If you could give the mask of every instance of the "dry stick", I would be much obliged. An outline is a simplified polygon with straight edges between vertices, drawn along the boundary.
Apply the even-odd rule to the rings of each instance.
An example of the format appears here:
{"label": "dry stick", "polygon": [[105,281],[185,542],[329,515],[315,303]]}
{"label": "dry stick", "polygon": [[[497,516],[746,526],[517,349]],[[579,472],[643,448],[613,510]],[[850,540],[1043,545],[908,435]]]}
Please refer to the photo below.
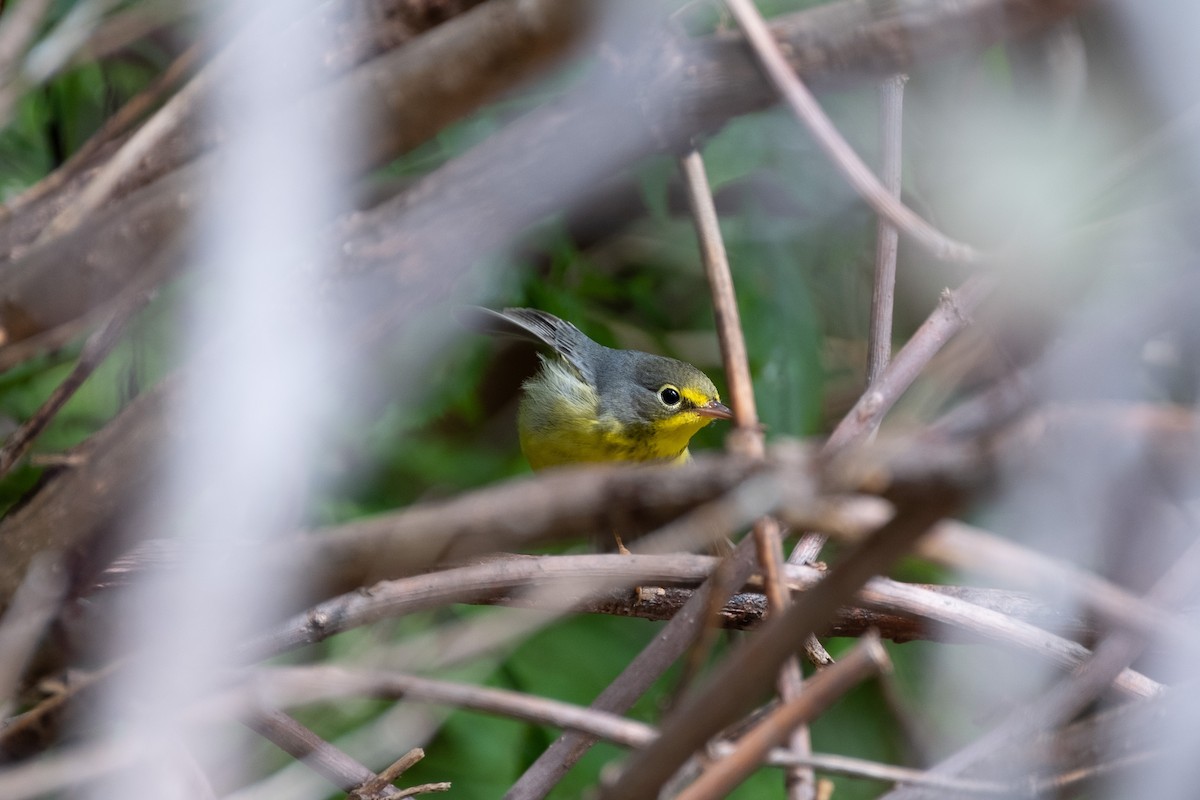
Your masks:
{"label": "dry stick", "polygon": [[912,238],[939,260],[960,263],[975,263],[982,260],[982,254],[970,246],[950,239],[901,203],[880,182],[839,133],[814,97],[797,76],[752,0],[726,0],[727,5],[743,31],[767,75],[801,122],[807,127],[819,146],[851,185],[874,210]]}
{"label": "dry stick", "polygon": [[422,748],[418,747],[412,749],[382,771],[373,779],[368,781],[350,793],[347,800],[374,800],[394,784],[397,779],[407,770],[424,758],[425,752]]}
{"label": "dry stick", "polygon": [[[521,641],[570,611],[560,602],[555,602],[563,593],[562,585],[544,584],[522,592],[522,599],[549,609],[541,614],[510,614],[498,620],[495,616],[479,616],[414,637],[390,649],[386,656],[389,663],[401,664],[408,668],[437,669],[471,661],[490,653],[511,647],[512,642]],[[767,476],[757,476],[717,500],[696,509],[634,544],[634,552],[658,551],[665,552],[704,548],[731,530],[742,529],[773,508],[780,493],[774,480]],[[588,597],[609,590],[614,584],[612,580],[603,578],[589,581],[578,580],[569,590],[576,596]]]}
{"label": "dry stick", "polygon": [[949,486],[935,483],[932,487],[898,487],[897,514],[864,543],[849,553],[832,572],[790,608],[765,624],[758,635],[745,641],[711,673],[703,688],[693,691],[667,720],[656,743],[631,757],[619,779],[603,796],[625,800],[654,797],[669,777],[717,731],[735,721],[773,678],[781,664],[860,587],[902,555],[923,534],[957,505],[957,492]]}
{"label": "dry stick", "polygon": [[[364,695],[433,703],[523,720],[531,723],[583,731],[611,743],[634,749],[650,745],[659,735],[653,726],[613,714],[510,690],[455,683],[393,672],[321,665],[308,667],[268,667],[253,672],[251,698],[257,698],[265,691],[273,702],[305,703]],[[923,784],[980,794],[1011,794],[1013,784],[938,776],[927,778],[921,771],[842,756],[823,754],[800,757],[783,750],[775,750],[766,755],[766,763],[776,767],[813,766],[822,771],[854,777],[903,783]],[[735,748],[731,743],[719,742],[713,746],[714,753],[723,757]],[[237,705],[248,701],[235,693],[215,702]],[[212,704],[205,712],[212,717]]]}
{"label": "dry stick", "polygon": [[704,770],[700,777],[676,796],[678,800],[719,800],[727,795],[760,766],[772,749],[790,738],[793,729],[814,719],[855,686],[869,676],[890,670],[890,663],[877,635],[867,635],[838,663],[818,673],[806,682],[803,693],[783,703],[739,738],[732,752]]}
{"label": "dry stick", "polygon": [[[0,728],[0,755],[10,754],[26,737],[36,736],[54,724],[54,720],[64,711],[69,702],[76,700],[83,694],[101,686],[107,680],[116,673],[121,662],[115,662],[95,672],[73,676],[67,686],[18,716],[4,720],[4,724]],[[4,792],[0,792],[0,797],[9,797]]]}
{"label": "dry stick", "polygon": [[1030,592],[1045,593],[1046,587],[1052,587],[1057,598],[1065,591],[1101,621],[1111,627],[1153,636],[1200,655],[1200,637],[1191,623],[1180,618],[1168,609],[1155,604],[1098,575],[1069,562],[1055,558],[961,522],[947,520],[918,544],[914,554],[933,563],[963,572],[972,572],[1020,586]]}
{"label": "dry stick", "polygon": [[[1043,605],[1029,595],[996,589],[930,584],[917,584],[922,590],[964,601],[962,609],[971,611],[947,626],[918,614],[903,614],[891,609],[891,599],[885,599],[881,604],[863,605],[861,595],[854,605],[841,608],[823,632],[832,637],[858,638],[874,628],[883,639],[897,642],[928,641],[955,643],[1016,645],[1007,631],[996,631],[996,635],[984,635],[974,630],[976,607],[1001,614],[1006,618],[1041,629],[1041,634],[1061,637],[1064,642],[1095,638],[1100,632],[1093,619],[1080,613],[1062,611],[1056,606]],[[580,613],[615,615],[660,622],[669,620],[693,593],[690,588],[660,587],[653,595],[631,599],[626,592],[613,592],[603,599],[576,604],[573,609]],[[759,593],[744,591],[734,594],[721,610],[720,624],[728,630],[754,630],[766,618],[766,597]],[[505,595],[498,595],[483,602],[493,604],[524,606]],[[788,565],[789,573],[799,565]]]}
{"label": "dry stick", "polygon": [[[890,360],[898,247],[898,229],[881,214],[877,221],[876,259],[868,344],[867,387],[871,386],[879,379]],[[902,110],[904,85],[908,79],[906,75],[894,75],[884,80],[880,87],[881,161],[881,181],[890,194],[898,200],[901,195],[902,140]]]}
{"label": "dry stick", "polygon": [[10,435],[0,450],[0,477],[6,475],[25,454],[54,417],[108,355],[119,341],[129,320],[153,297],[153,292],[135,291],[120,301],[105,324],[89,336],[73,369],[29,419]]}
{"label": "dry stick", "polygon": [[44,797],[77,785],[85,785],[116,770],[133,766],[143,754],[139,748],[128,739],[114,739],[70,747],[0,771],[0,796],[8,800],[30,800]]}
{"label": "dry stick", "polygon": [[183,76],[192,70],[205,50],[203,44],[198,42],[190,46],[172,62],[164,72],[127,102],[111,117],[74,153],[56,170],[0,208],[0,218],[11,216],[18,211],[61,187],[103,147],[127,130],[176,85]]}
{"label": "dry stick", "polygon": [[[868,761],[853,757],[831,754],[814,754],[805,760],[793,759],[786,751],[776,750],[771,753],[766,763],[772,766],[786,766],[790,763],[803,764],[826,774],[892,783],[925,786],[965,794],[1011,798],[1022,788],[1010,782],[959,778],[938,775],[921,770]],[[723,755],[733,750],[733,744],[722,742],[710,748],[716,755]]]}
{"label": "dry stick", "polygon": [[[758,459],[765,458],[765,440],[759,425],[753,386],[732,276],[707,175],[701,154],[694,148],[680,159],[689,204],[698,234],[701,255],[711,292],[717,332],[730,391],[735,427],[729,446],[731,450]],[[777,614],[787,607],[789,598],[781,573],[781,528],[774,519],[762,518],[753,525],[756,554],[764,578],[769,610]],[[803,676],[798,660],[790,657],[784,664],[776,682],[780,696],[786,703],[802,692]],[[811,800],[815,795],[815,776],[811,770],[802,768],[789,773],[789,800]],[[796,728],[790,745],[801,756],[811,753],[811,741],[807,727],[802,725]]]}
{"label": "dry stick", "polygon": [[[1129,670],[1128,665],[1136,659],[1147,643],[1146,636],[1128,631],[1118,631],[1105,638],[1095,649],[1091,658],[1080,665],[1073,676],[1058,683],[1035,702],[1020,708],[987,734],[933,768],[940,773],[958,774],[970,769],[974,764],[1008,744],[1065,724],[1080,713],[1111,685],[1116,676]],[[1190,596],[1200,571],[1200,543],[1193,543],[1156,584],[1146,597],[1153,603],[1169,607],[1177,605]],[[916,800],[920,793],[903,790],[886,795],[893,800]]]}
{"label": "dry stick", "polygon": [[[631,555],[550,556],[506,558],[373,585],[369,593],[356,591],[315,606],[240,649],[237,659],[247,662],[265,659],[367,624],[458,603],[499,601],[521,607],[557,610],[576,609],[588,602],[586,586],[597,583],[678,585],[697,584],[712,573],[717,558],[678,553],[659,556]],[[873,609],[935,623],[943,633],[960,632],[966,640],[1016,648],[1067,669],[1075,668],[1089,657],[1087,648],[1037,627],[1046,618],[1014,606],[1010,592],[997,596],[985,590],[966,591],[953,587],[925,587],[873,577],[860,591],[855,600]],[[1113,687],[1129,697],[1149,697],[1161,691],[1161,686],[1131,670],[1118,678]],[[823,573],[811,567],[786,565],[789,590],[807,593],[822,580]],[[741,623],[760,621],[761,603],[738,608]],[[900,630],[906,638],[915,638],[911,625]],[[508,590],[536,588],[513,597]],[[650,605],[654,599],[637,601],[634,606]],[[653,608],[653,618],[662,619],[662,611]],[[582,608],[611,613],[608,607]],[[857,623],[860,628],[873,620],[869,617]]]}
{"label": "dry stick", "polygon": [[[823,455],[832,455],[863,441],[875,430],[883,417],[917,378],[929,362],[951,338],[971,323],[971,316],[996,285],[997,279],[988,275],[975,275],[955,290],[944,290],[935,309],[891,361],[878,381],[867,390],[836,427],[823,448]],[[790,563],[813,563],[827,539],[822,533],[807,533],[800,540],[789,557]]]}
{"label": "dry stick", "polygon": [[446,792],[452,788],[451,782],[434,782],[410,787],[399,790],[391,797],[400,798],[404,798],[411,797],[422,794]]}
{"label": "dry stick", "polygon": [[701,256],[712,297],[716,328],[729,387],[736,429],[740,435],[731,450],[759,459],[765,456],[764,440],[760,429],[744,337],[741,328],[735,289],[703,160],[699,152],[693,149],[680,159],[689,204],[698,236]]}
{"label": "dry stick", "polygon": [[196,75],[125,142],[116,153],[105,162],[74,202],[64,208],[40,233],[34,243],[35,247],[56,238],[73,229],[90,213],[107,201],[121,181],[133,172],[153,149],[170,134],[179,128],[180,122],[190,114],[212,82],[216,64],[211,64]]}
{"label": "dry stick", "polygon": [[[331,744],[325,741],[295,719],[281,711],[272,709],[259,709],[254,712],[243,716],[243,724],[258,733],[307,766],[342,791],[349,792],[378,778],[374,772]],[[385,786],[383,797],[396,797],[400,793],[393,787]]]}
{"label": "dry stick", "polygon": [[[684,606],[662,629],[654,639],[591,704],[592,709],[623,713],[678,659],[705,629],[710,618],[709,613],[714,597],[728,597],[754,573],[753,538],[745,537]],[[547,748],[506,793],[505,800],[538,800],[546,796],[595,741],[595,737],[579,733],[566,733]]]}

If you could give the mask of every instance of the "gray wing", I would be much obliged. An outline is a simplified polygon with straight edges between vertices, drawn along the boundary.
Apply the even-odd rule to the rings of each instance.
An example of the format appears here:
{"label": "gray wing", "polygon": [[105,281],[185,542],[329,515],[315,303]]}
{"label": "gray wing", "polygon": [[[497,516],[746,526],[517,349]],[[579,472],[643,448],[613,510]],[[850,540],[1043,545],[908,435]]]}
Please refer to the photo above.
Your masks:
{"label": "gray wing", "polygon": [[459,316],[471,328],[493,336],[508,337],[550,347],[578,372],[582,378],[595,386],[595,359],[604,348],[590,339],[572,324],[544,311],[527,308],[509,308],[499,312],[487,308],[471,306]]}

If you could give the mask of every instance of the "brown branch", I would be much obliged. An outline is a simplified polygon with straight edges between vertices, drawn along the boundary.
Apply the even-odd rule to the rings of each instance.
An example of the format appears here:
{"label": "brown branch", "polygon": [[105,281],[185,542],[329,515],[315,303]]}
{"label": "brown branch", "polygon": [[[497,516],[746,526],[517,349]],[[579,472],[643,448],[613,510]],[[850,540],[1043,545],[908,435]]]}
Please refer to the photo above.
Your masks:
{"label": "brown branch", "polygon": [[[344,76],[348,69],[404,44],[435,25],[477,4],[479,0],[438,3],[438,13],[430,14],[411,0],[373,0],[366,4],[353,0],[333,0],[303,17],[283,35],[299,37],[311,36],[313,27],[320,26],[326,36],[312,37],[326,42],[328,46],[310,54],[313,70],[332,81]],[[86,187],[89,178],[82,167],[95,166],[101,151],[118,144],[112,136],[142,114],[149,97],[145,92],[129,102],[65,164],[0,210],[0,252],[4,253],[0,260],[11,260],[13,247],[27,248],[54,217],[74,203],[77,195]],[[222,134],[213,120],[203,112],[208,100],[203,99],[188,111],[139,165],[114,188],[114,197],[120,198],[176,171],[221,142]],[[255,8],[237,10],[213,28],[234,29],[236,20],[254,16]],[[403,12],[384,24],[362,17],[387,10]],[[186,52],[158,81],[171,84],[170,73],[178,73],[189,57]],[[212,43],[201,40],[188,49],[197,54],[212,50]],[[216,84],[227,78],[217,75]]]}
{"label": "brown branch", "polygon": [[[538,111],[435,173],[399,198],[357,218],[341,243],[349,271],[380,267],[407,280],[434,272],[448,281],[480,256],[504,246],[533,222],[572,205],[604,176],[614,173],[639,157],[685,142],[699,132],[714,129],[732,117],[770,104],[772,97],[740,42],[724,38],[689,44],[654,36],[630,62],[646,68],[623,86],[587,87],[574,100]],[[1021,0],[978,0],[971,4],[905,0],[880,17],[863,0],[849,0],[778,19],[774,28],[791,49],[794,67],[812,81],[850,80],[909,68],[914,62],[962,52],[977,52],[1005,37],[1047,25],[1074,11],[1077,0],[1030,4]],[[362,158],[371,164],[404,151],[485,99],[477,92],[500,78],[494,63],[533,65],[530,60],[542,52],[524,39],[496,35],[498,29],[468,22],[474,11],[437,29],[438,37],[417,48],[406,47],[361,67],[329,89],[327,97],[343,90],[373,114]],[[188,181],[175,180],[142,204],[130,197],[115,205],[102,224],[85,223],[49,256],[0,277],[0,295],[10,300],[0,319],[10,341],[45,333],[78,318],[98,298],[110,297],[157,248],[181,223],[171,218],[177,195],[190,190]],[[445,80],[445,64],[472,65],[487,62],[482,83]],[[17,237],[0,226],[0,252],[7,253],[32,239],[45,223],[44,215]],[[55,289],[80,280],[86,275],[93,294],[50,302]],[[143,230],[140,256],[106,232],[121,230]],[[491,2],[479,8],[497,13],[516,5],[536,19],[540,5]],[[461,228],[429,222],[457,218],[477,232],[468,243],[453,234]],[[404,309],[426,306],[444,295],[413,291]],[[48,275],[45,285],[28,283],[27,270]],[[547,35],[546,41],[562,46],[566,37]],[[542,188],[533,194],[515,189],[531,184]]]}
{"label": "brown branch", "polygon": [[[875,605],[866,606],[860,596],[852,606],[842,607],[820,635],[857,638],[872,630],[877,630],[882,638],[900,643],[914,641],[932,641],[955,644],[996,644],[1010,629],[1004,627],[991,636],[976,632],[977,619],[971,606],[981,608],[1050,633],[1068,640],[1086,640],[1096,636],[1100,631],[1089,618],[1040,603],[1030,595],[1002,590],[917,583],[916,588],[934,595],[945,595],[965,603],[952,610],[965,612],[950,622],[937,622],[922,613],[915,614],[892,607],[886,596],[877,597]],[[653,621],[668,621],[691,596],[693,589],[659,584],[654,591],[632,597],[628,591],[614,590],[606,596],[574,604],[574,611],[624,616]],[[745,590],[733,595],[722,608],[718,620],[722,627],[733,630],[753,630],[760,626],[766,616],[765,595]],[[479,602],[524,606],[520,599],[505,592]],[[1004,646],[1023,647],[1010,639],[1003,639]],[[789,574],[799,567],[790,564]]]}
{"label": "brown branch", "polygon": [[178,432],[167,421],[164,399],[172,383],[168,380],[155,389],[140,396],[99,432],[71,452],[78,466],[62,470],[17,508],[0,521],[0,609],[6,608],[37,552],[58,551],[66,557],[84,560],[95,548],[110,522],[128,508],[153,475],[157,462],[147,454],[161,452],[168,444],[177,441]]}
{"label": "brown branch", "polygon": [[[825,443],[823,452],[834,455],[864,441],[876,430],[883,417],[907,390],[947,341],[971,323],[973,313],[990,294],[997,281],[989,275],[977,275],[969,279],[956,290],[944,290],[936,308],[891,361],[878,380],[867,389],[852,409],[846,414]],[[826,540],[821,533],[805,533],[788,558],[793,563],[811,563],[815,561]]]}
{"label": "brown branch", "polygon": [[202,95],[209,93],[214,71],[213,65],[209,65],[193,78],[130,136],[91,174],[80,192],[43,227],[31,247],[35,248],[59,237],[76,227],[97,209],[110,200],[119,184],[131,182],[135,172],[145,164],[158,162],[153,153],[170,135],[175,133],[196,114]]}
{"label": "brown branch", "polygon": [[[634,749],[648,746],[660,735],[653,726],[609,713],[504,689],[474,686],[392,672],[320,666],[269,668],[254,671],[247,688],[213,701],[222,708],[241,705],[238,692],[247,691],[252,696],[263,692],[274,702],[290,705],[353,696],[366,696],[447,705],[553,727],[574,729],[615,744]],[[814,766],[822,771],[868,778],[937,786],[983,794],[1001,794],[1013,791],[1011,784],[930,776],[918,771],[841,756],[823,755],[798,756],[787,751],[775,750],[763,755],[764,764],[781,767]],[[720,741],[712,749],[724,757],[734,746]],[[793,714],[798,710],[795,706],[786,713]]]}
{"label": "brown branch", "polygon": [[424,758],[426,752],[420,747],[410,750],[382,771],[375,777],[349,793],[348,800],[375,800],[388,795],[385,794],[402,774]]}
{"label": "brown branch", "polygon": [[0,760],[20,758],[42,750],[46,745],[46,739],[54,738],[46,733],[55,729],[70,704],[89,697],[111,676],[117,671],[117,665],[110,665],[94,673],[73,674],[68,684],[29,710],[15,717],[6,719],[0,729]]}
{"label": "brown branch", "polygon": [[[620,713],[628,709],[671,664],[682,655],[703,631],[714,603],[719,604],[737,588],[743,585],[753,572],[753,537],[744,537],[731,554],[659,634],[594,701],[592,708]],[[531,800],[544,797],[595,740],[585,735],[568,733],[554,742],[506,793],[507,800]],[[902,468],[908,479],[920,481],[949,475],[958,480],[983,477],[978,464],[969,456],[970,465],[960,460],[958,455],[947,453],[915,466],[914,470]],[[878,473],[872,473],[870,480],[877,479]]]}
{"label": "brown branch", "polygon": [[107,741],[74,746],[4,770],[0,770],[0,795],[7,800],[32,800],[77,786],[86,785],[114,771],[134,765],[142,755],[139,748],[130,740],[113,738]]}
{"label": "brown branch", "polygon": [[[661,620],[673,619],[694,593],[689,588],[707,579],[719,561],[709,556],[674,555],[509,557],[373,585],[369,593],[351,592],[311,608],[243,647],[238,660],[255,662],[380,620],[457,603],[495,603],[555,611],[590,611]],[[833,619],[835,635],[859,635],[871,627],[882,628],[889,638],[985,643],[1021,649],[1070,670],[1087,660],[1088,650],[1041,628],[1087,637],[1096,629],[1082,618],[1057,612],[1022,595],[996,590],[911,585],[880,578],[870,580],[854,599],[858,607],[842,608]],[[738,594],[725,606],[723,622],[733,628],[756,628],[764,617],[765,605],[762,595]],[[1161,687],[1135,672],[1124,673],[1114,686],[1132,697],[1155,695]],[[789,589],[806,593],[819,583],[822,573],[806,566],[787,566]],[[663,586],[662,592],[631,593],[629,586]],[[625,587],[596,593],[594,586]]]}
{"label": "brown branch", "polygon": [[[898,230],[882,215],[877,221],[876,258],[868,342],[868,360],[866,386],[869,387],[878,381],[890,360],[898,246]],[[881,171],[881,184],[893,197],[900,199],[901,193],[903,106],[903,94],[907,76],[895,75],[884,80],[880,87]]]}
{"label": "brown branch", "polygon": [[869,541],[852,551],[828,576],[789,609],[764,625],[758,635],[747,641],[715,668],[703,688],[693,691],[667,719],[656,743],[632,756],[621,776],[605,795],[609,797],[652,797],[675,770],[713,734],[734,721],[771,679],[785,659],[832,616],[839,606],[875,574],[884,570],[955,505],[955,493],[947,485],[933,489],[902,491],[896,516],[876,532]]}
{"label": "brown branch", "polygon": [[[360,786],[377,781],[378,777],[374,772],[320,737],[286,713],[272,709],[259,709],[242,717],[243,724],[273,743],[302,763],[343,792],[353,792]],[[384,783],[380,788],[376,796],[394,798],[402,796],[396,788]]]}
{"label": "brown branch", "polygon": [[[703,159],[698,151],[692,150],[680,159],[689,205],[698,234],[701,256],[712,297],[717,332],[730,391],[736,429],[728,441],[729,450],[757,459],[765,458],[765,438],[759,424],[745,341],[740,322],[734,284]],[[767,596],[773,610],[778,613],[788,606],[789,598],[781,573],[781,527],[771,518],[757,520],[753,528],[756,556],[764,577]],[[786,701],[800,695],[803,679],[798,660],[792,658],[785,663],[778,677],[780,695]],[[814,794],[815,779],[811,770],[799,769],[789,776],[789,795],[792,800],[809,800]],[[792,746],[800,756],[811,753],[811,744],[806,726],[799,726],[794,733]]]}
{"label": "brown branch", "polygon": [[686,195],[698,236],[701,258],[711,293],[717,334],[730,392],[730,400],[736,426],[743,434],[743,454],[749,457],[762,458],[765,452],[756,406],[746,347],[737,306],[736,293],[715,207],[702,156],[694,148],[680,158],[680,164],[685,183]]}
{"label": "brown branch", "polygon": [[802,693],[784,702],[739,738],[732,751],[704,770],[698,779],[676,796],[680,800],[719,800],[734,789],[765,760],[770,751],[788,739],[796,726],[813,720],[856,685],[876,673],[890,670],[890,662],[877,636],[868,635],[837,663],[819,672],[806,682]]}
{"label": "brown branch", "polygon": [[416,796],[422,794],[437,793],[450,791],[452,787],[451,782],[433,782],[405,788],[398,791],[395,796],[400,798]]}
{"label": "brown branch", "polygon": [[[593,710],[623,713],[680,657],[706,628],[714,604],[719,604],[749,578],[754,568],[753,539],[745,536],[734,550],[711,574],[711,578],[704,583],[654,639],[591,704]],[[506,800],[532,800],[545,797],[566,773],[586,752],[597,739],[584,733],[568,733],[558,739],[538,757],[505,795]]]}
{"label": "brown branch", "polygon": [[[346,151],[355,168],[363,171],[411,149],[566,50],[582,26],[581,14],[573,4],[500,0],[484,4],[444,25],[409,46],[381,56],[302,100],[319,106],[353,103],[365,117],[359,121],[362,146]],[[0,292],[7,300],[0,309],[0,327],[9,346],[27,338],[48,336],[55,328],[76,323],[80,317],[139,277],[183,227],[185,213],[199,201],[213,159],[203,157],[184,170],[178,161],[170,164],[175,171],[148,185],[150,178],[163,175],[161,163],[174,157],[156,150],[154,158],[143,158],[137,166],[140,171],[157,170],[148,177],[139,172],[124,179],[133,188],[145,187],[89,216],[71,233],[29,251],[0,275]],[[47,223],[41,205],[0,227],[1,250],[11,256],[14,248],[24,249]],[[326,113],[327,126],[315,133],[331,149],[345,150],[345,133],[340,116]],[[186,116],[172,118],[172,129],[189,130]],[[0,347],[0,365],[13,363],[14,355]],[[173,270],[174,263],[151,278],[155,282]],[[47,199],[55,214],[63,203]]]}
{"label": "brown branch", "polygon": [[38,409],[7,438],[0,450],[0,477],[5,476],[27,452],[35,440],[67,402],[100,365],[120,340],[128,322],[151,298],[151,293],[137,292],[119,302],[107,322],[90,336],[85,342],[75,366]]}
{"label": "brown branch", "polygon": [[[595,178],[676,138],[767,103],[769,95],[751,90],[760,80],[738,44],[716,40],[694,49],[689,44],[681,61],[657,39],[646,52],[676,65],[660,71],[642,108],[663,114],[642,124],[628,124],[629,92],[595,92],[588,103],[540,111],[430,176],[398,200],[361,216],[344,240],[348,267],[384,267],[382,274],[403,277],[413,290],[402,295],[411,308],[437,299],[454,276],[475,258],[438,261],[459,227],[431,224],[431,218],[487,222],[469,244],[480,252],[491,251],[544,214],[570,204],[574,187],[595,185]],[[187,174],[179,174],[100,211],[71,234],[41,247],[0,274],[0,293],[10,304],[0,311],[0,324],[11,343],[0,350],[0,368],[62,338],[61,329],[78,323],[80,314],[129,285],[130,269],[152,266],[154,281],[170,271],[172,254],[155,257],[184,221],[196,197]],[[793,45],[796,64],[803,72],[828,77],[856,70],[894,72],[916,58],[975,50],[1012,33],[1052,22],[1073,10],[1074,3],[1043,3],[1033,7],[1015,0],[993,0],[968,7],[960,3],[940,2],[936,14],[910,0],[885,19],[874,18],[864,3],[835,4],[778,21],[780,33]],[[61,509],[68,505],[35,499],[0,526],[5,535],[26,526],[16,537],[0,536],[0,557],[23,550],[15,559],[0,558],[0,606],[12,594],[33,550],[60,545],[73,552],[99,527],[93,513],[86,520]],[[131,458],[112,463],[102,477],[108,489],[100,510],[115,512],[146,478],[152,465],[147,445],[162,438],[156,400],[133,404],[120,418]],[[373,86],[385,92],[397,81],[441,86],[443,81],[415,81],[434,44],[418,49],[406,48],[383,61],[376,60],[345,79],[365,93]],[[431,119],[421,101],[393,98],[377,105],[394,113],[401,128]],[[97,490],[73,479],[70,470],[50,479],[37,495],[61,496],[60,481],[84,498]],[[462,30],[443,32],[437,69],[471,41]],[[408,280],[428,274],[434,266],[445,268],[428,292]],[[572,141],[576,150],[557,154],[539,146]],[[486,28],[478,31],[481,57],[493,46]],[[448,107],[463,110],[471,103],[456,95]],[[540,192],[516,192],[513,186],[542,185]],[[104,435],[85,450],[103,453]],[[587,148],[596,161],[578,158],[578,148]],[[896,47],[899,40],[920,48]]]}
{"label": "brown branch", "polygon": [[105,120],[99,129],[57,169],[31,187],[0,207],[0,220],[6,220],[65,186],[69,180],[74,180],[89,163],[101,156],[103,151],[112,147],[117,139],[133,126],[135,122],[161,101],[164,95],[176,86],[183,76],[195,69],[203,49],[199,44],[193,44],[177,57],[167,69],[145,88],[128,101],[112,116]]}
{"label": "brown branch", "polygon": [[970,324],[974,313],[993,290],[997,282],[993,277],[981,275],[970,279],[955,290],[945,290],[941,295],[936,309],[892,360],[881,379],[866,392],[830,435],[825,448],[832,452],[837,452],[861,440],[878,426],[880,420],[910,386],[947,341]]}
{"label": "brown branch", "polygon": [[[301,535],[274,549],[275,562],[291,574],[304,575],[320,597],[423,570],[439,562],[459,560],[481,554],[515,550],[555,539],[608,536],[613,529],[635,532],[657,529],[711,498],[721,496],[767,466],[733,458],[697,458],[686,471],[660,466],[605,466],[562,469],[489,487],[445,502],[419,505],[399,512]],[[808,483],[801,474],[792,481],[780,475],[779,490]],[[498,526],[499,520],[520,520],[520,525]],[[754,509],[758,514],[770,509],[771,503]]]}
{"label": "brown branch", "polygon": [[1061,601],[1064,593],[1109,627],[1150,635],[1190,652],[1200,653],[1200,640],[1192,624],[1160,606],[1076,565],[1046,555],[1030,548],[959,522],[947,522],[937,528],[917,546],[915,554],[936,564],[1017,586],[1028,592],[1046,594],[1047,587],[1053,587],[1053,597]]}
{"label": "brown branch", "polygon": [[[1129,666],[1141,653],[1147,642],[1145,635],[1119,630],[1102,640],[1090,658],[1081,664],[1074,674],[1054,686],[1031,703],[1017,709],[987,734],[936,766],[936,770],[944,774],[958,774],[968,771],[977,763],[1010,743],[1026,740],[1039,733],[1051,731],[1067,723],[1081,712],[1107,689],[1116,675],[1129,671]],[[1190,596],[1200,570],[1200,543],[1193,543],[1184,554],[1155,585],[1148,596],[1152,603],[1173,606]],[[899,791],[887,795],[897,800],[924,796],[916,791]]]}
{"label": "brown branch", "polygon": [[796,74],[752,0],[726,0],[726,4],[734,15],[768,76],[800,121],[805,125],[817,144],[853,188],[874,210],[939,260],[970,264],[979,262],[984,256],[969,245],[950,239],[904,205],[886,189],[840,134],[812,94]]}

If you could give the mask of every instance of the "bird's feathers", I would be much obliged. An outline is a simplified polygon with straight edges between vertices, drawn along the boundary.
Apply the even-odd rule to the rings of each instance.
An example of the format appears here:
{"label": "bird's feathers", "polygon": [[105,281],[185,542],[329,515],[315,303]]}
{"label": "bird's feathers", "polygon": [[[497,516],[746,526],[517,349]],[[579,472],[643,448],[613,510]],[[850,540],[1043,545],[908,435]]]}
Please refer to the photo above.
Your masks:
{"label": "bird's feathers", "polygon": [[472,328],[494,336],[509,337],[549,347],[569,364],[588,384],[595,385],[594,363],[595,351],[603,347],[590,339],[572,324],[546,312],[527,308],[508,308],[500,312],[480,307],[471,307],[468,314],[464,315],[466,321]]}

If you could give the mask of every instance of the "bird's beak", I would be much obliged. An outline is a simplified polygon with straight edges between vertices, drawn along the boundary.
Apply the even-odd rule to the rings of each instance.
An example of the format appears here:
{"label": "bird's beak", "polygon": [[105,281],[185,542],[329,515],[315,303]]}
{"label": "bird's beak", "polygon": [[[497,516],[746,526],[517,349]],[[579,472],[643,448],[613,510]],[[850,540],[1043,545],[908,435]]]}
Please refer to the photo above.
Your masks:
{"label": "bird's beak", "polygon": [[730,408],[716,400],[712,400],[703,406],[699,406],[693,409],[695,413],[703,417],[707,417],[715,419],[729,420],[733,420],[733,414]]}

